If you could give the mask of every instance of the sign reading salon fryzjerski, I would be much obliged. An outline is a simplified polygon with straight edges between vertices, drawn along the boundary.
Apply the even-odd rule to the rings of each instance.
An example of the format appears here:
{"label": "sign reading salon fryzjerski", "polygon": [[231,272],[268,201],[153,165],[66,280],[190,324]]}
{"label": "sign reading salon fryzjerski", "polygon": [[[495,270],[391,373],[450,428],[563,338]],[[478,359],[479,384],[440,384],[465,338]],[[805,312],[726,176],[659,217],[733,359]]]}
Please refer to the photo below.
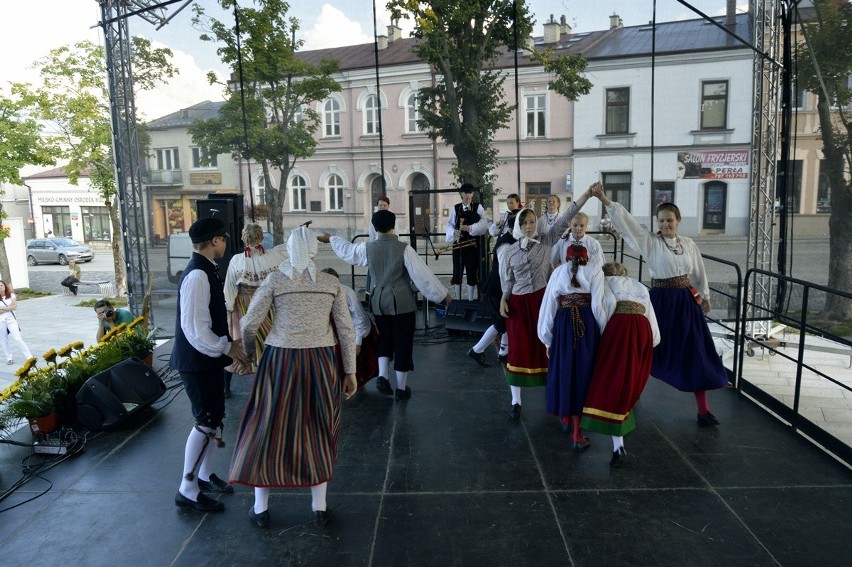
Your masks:
{"label": "sign reading salon fryzjerski", "polygon": [[678,179],[747,179],[750,171],[750,150],[721,150],[719,151],[702,151],[682,152],[678,153]]}

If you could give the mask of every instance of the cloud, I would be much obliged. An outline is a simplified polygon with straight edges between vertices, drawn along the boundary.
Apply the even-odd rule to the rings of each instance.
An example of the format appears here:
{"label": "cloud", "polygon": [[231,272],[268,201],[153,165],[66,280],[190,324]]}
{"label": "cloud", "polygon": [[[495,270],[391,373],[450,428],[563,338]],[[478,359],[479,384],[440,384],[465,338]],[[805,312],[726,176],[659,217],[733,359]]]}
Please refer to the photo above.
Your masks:
{"label": "cloud", "polygon": [[[363,18],[364,25],[351,19],[341,11],[330,4],[324,4],[318,17],[315,21],[313,27],[305,32],[305,41],[304,50],[312,50],[370,43],[374,41],[373,33],[372,12]],[[377,14],[377,30],[379,35],[387,35],[387,27],[390,23],[390,15],[382,5]],[[408,20],[404,20],[399,24],[403,30],[402,37],[408,37],[414,25]]]}
{"label": "cloud", "polygon": [[[209,85],[207,78],[208,70],[201,69],[192,55],[182,51],[172,48],[173,53],[172,64],[179,69],[179,74],[172,78],[168,84],[159,86],[153,90],[139,92],[136,97],[137,112],[139,120],[146,121],[155,119],[206,100],[220,101],[224,98],[222,85],[217,84]],[[217,72],[218,79],[224,83],[225,77]],[[153,47],[167,47],[156,42],[152,42]]]}

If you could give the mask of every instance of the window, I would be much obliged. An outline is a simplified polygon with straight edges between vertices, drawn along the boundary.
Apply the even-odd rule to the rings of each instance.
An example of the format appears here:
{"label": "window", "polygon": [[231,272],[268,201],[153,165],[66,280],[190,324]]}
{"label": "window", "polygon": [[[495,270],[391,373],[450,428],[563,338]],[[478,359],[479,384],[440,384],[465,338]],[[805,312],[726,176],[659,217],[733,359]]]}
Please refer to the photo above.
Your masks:
{"label": "window", "polygon": [[531,182],[526,184],[525,188],[526,194],[528,200],[533,197],[540,195],[551,195],[551,184],[548,182]]}
{"label": "window", "polygon": [[341,107],[339,102],[334,99],[329,99],[324,104],[323,118],[324,128],[324,133],[325,137],[337,136],[341,136],[340,119],[340,111]]}
{"label": "window", "polygon": [[258,204],[264,205],[267,204],[266,183],[266,179],[264,175],[262,170],[256,173],[255,180],[256,195],[258,196]]}
{"label": "window", "polygon": [[334,174],[329,176],[327,184],[328,196],[328,210],[333,211],[343,211],[343,200],[344,188],[342,179],[338,174]]}
{"label": "window", "polygon": [[291,122],[297,124],[303,122],[304,118],[304,107],[300,104],[295,107],[293,111]]}
{"label": "window", "polygon": [[364,107],[364,135],[375,135],[379,133],[378,114],[378,98],[374,95],[369,95],[366,100]]}
{"label": "window", "polygon": [[631,210],[631,190],[632,174],[629,172],[614,172],[612,173],[602,173],[602,181],[604,185],[607,196],[613,201],[619,202],[623,207],[629,211]]}
{"label": "window", "polygon": [[[786,186],[787,194],[787,211],[796,214],[800,214],[802,181],[802,172],[803,160],[789,160],[789,169],[787,173],[789,176],[789,182]],[[777,165],[776,180],[776,195],[780,196],[783,189],[782,185],[784,182],[784,172],[779,161]]]}
{"label": "window", "polygon": [[110,240],[111,228],[111,224],[108,211],[106,207],[81,207],[81,214],[83,222],[84,234],[84,238],[86,242],[97,240]]}
{"label": "window", "polygon": [[629,130],[629,101],[630,95],[629,88],[615,88],[606,90],[606,134],[626,134]]}
{"label": "window", "polygon": [[652,183],[653,188],[652,195],[653,203],[652,202],[653,212],[656,212],[656,208],[660,205],[667,202],[674,203],[675,183],[666,181],[656,181]]}
{"label": "window", "polygon": [[180,170],[179,157],[177,148],[161,148],[155,150],[155,153],[157,165],[156,170]]}
{"label": "window", "polygon": [[419,114],[419,110],[416,93],[411,93],[407,99],[405,110],[406,110],[406,133],[420,133],[422,129],[418,126]]}
{"label": "window", "polygon": [[292,190],[291,211],[302,211],[306,210],[306,195],[307,185],[305,179],[301,176],[297,175],[291,178],[290,185]]}
{"label": "window", "polygon": [[817,194],[816,214],[825,214],[831,212],[831,192],[830,181],[827,172],[825,171],[826,163],[824,159],[819,161],[819,172]]}
{"label": "window", "polygon": [[546,113],[546,95],[542,94],[525,96],[526,124],[526,137],[531,138],[546,137],[545,123]]}
{"label": "window", "polygon": [[728,85],[728,81],[704,81],[702,85],[701,116],[701,130],[716,129],[726,129]]}
{"label": "window", "polygon": [[192,166],[194,169],[205,168],[214,168],[218,167],[216,154],[211,155],[208,148],[194,147],[192,149]]}
{"label": "window", "polygon": [[66,206],[44,206],[41,210],[44,225],[45,237],[72,237],[72,231],[70,213],[70,208]]}

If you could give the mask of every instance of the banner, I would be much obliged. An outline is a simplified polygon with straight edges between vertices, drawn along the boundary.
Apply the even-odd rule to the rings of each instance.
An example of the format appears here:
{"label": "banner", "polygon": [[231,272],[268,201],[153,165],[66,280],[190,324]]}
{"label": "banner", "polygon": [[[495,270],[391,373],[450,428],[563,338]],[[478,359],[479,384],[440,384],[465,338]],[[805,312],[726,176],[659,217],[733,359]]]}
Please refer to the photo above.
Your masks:
{"label": "banner", "polygon": [[677,175],[679,179],[748,179],[750,167],[750,150],[728,150],[726,151],[698,151],[678,153]]}

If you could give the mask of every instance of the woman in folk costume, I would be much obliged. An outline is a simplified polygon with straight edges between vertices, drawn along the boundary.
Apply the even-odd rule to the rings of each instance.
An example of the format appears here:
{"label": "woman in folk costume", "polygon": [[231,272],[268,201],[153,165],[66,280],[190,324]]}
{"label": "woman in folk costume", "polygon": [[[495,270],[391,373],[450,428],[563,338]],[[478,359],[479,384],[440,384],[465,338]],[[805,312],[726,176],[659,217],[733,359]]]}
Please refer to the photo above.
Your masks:
{"label": "woman in folk costume", "polygon": [[536,214],[528,209],[523,209],[516,217],[513,234],[517,240],[514,244],[500,247],[498,254],[503,295],[500,301],[500,313],[506,320],[507,331],[510,347],[506,369],[506,380],[510,387],[512,395],[512,406],[508,416],[513,419],[519,419],[521,412],[521,387],[545,386],[547,377],[547,356],[544,347],[537,337],[537,323],[539,311],[547,282],[552,270],[549,259],[552,246],[590,196],[588,191],[570,205],[546,234],[538,235],[536,231]]}
{"label": "woman in folk costume", "polygon": [[[348,399],[356,390],[355,369],[355,333],[345,294],[337,278],[317,271],[312,259],[317,250],[316,236],[305,225],[292,230],[288,243],[289,261],[282,264],[279,271],[271,273],[257,290],[241,323],[245,351],[252,357],[257,334],[270,308],[274,306],[276,314],[237,433],[236,445],[230,472],[231,481],[255,487],[255,502],[249,513],[250,519],[261,527],[269,524],[268,504],[269,488],[310,486],[316,522],[324,525],[330,518],[326,503],[327,482],[332,478],[341,421],[341,403],[344,396]],[[335,346],[339,340],[344,376],[339,374],[335,356]]]}
{"label": "woman in folk costume", "polygon": [[[229,332],[233,340],[241,339],[240,321],[248,309],[252,297],[257,289],[269,274],[277,270],[284,258],[277,250],[265,250],[262,245],[263,237],[262,227],[256,223],[246,223],[241,235],[245,248],[243,254],[236,254],[232,257],[227,270],[224,286],[225,301],[228,314]],[[262,355],[265,339],[272,326],[274,315],[274,309],[270,309],[258,330],[256,338],[256,360]],[[246,368],[226,367],[225,380],[225,396],[230,397],[231,374],[236,371],[243,374],[253,374],[257,367],[253,366]]]}
{"label": "woman in folk costume", "polygon": [[646,384],[650,374],[654,347],[660,343],[660,335],[653,306],[646,288],[638,281],[628,277],[626,268],[621,263],[607,263],[602,267],[605,278],[605,308],[608,320],[602,335],[594,367],[593,378],[587,396],[580,425],[585,429],[611,435],[613,440],[613,453],[610,463],[611,467],[620,467],[626,455],[622,437],[636,428],[632,411]]}
{"label": "woman in folk costume", "polygon": [[562,238],[552,247],[551,256],[551,263],[555,268],[566,262],[568,248],[573,244],[579,244],[587,249],[590,263],[595,264],[599,267],[604,264],[604,258],[602,248],[600,244],[597,240],[586,234],[589,220],[586,213],[581,212],[574,216],[568,229],[562,234]]}
{"label": "woman in folk costume", "polygon": [[603,186],[599,186],[593,192],[608,210],[614,227],[631,247],[642,255],[647,262],[652,280],[652,288],[649,293],[658,321],[661,339],[654,351],[651,374],[680,390],[694,393],[698,410],[698,426],[707,427],[718,425],[718,419],[710,412],[706,391],[728,386],[727,372],[718,355],[704,315],[710,311],[709,288],[700,251],[692,239],[677,235],[677,229],[682,217],[679,210],[672,202],[658,205],[656,213],[659,230],[655,235],[643,228],[623,206],[610,200],[606,195]]}
{"label": "woman in folk costume", "polygon": [[573,426],[572,439],[572,449],[578,453],[587,449],[591,442],[581,434],[580,419],[590,382],[601,331],[606,323],[606,311],[604,305],[604,277],[598,264],[589,261],[588,251],[581,244],[573,244],[568,248],[566,262],[555,270],[548,283],[539,313],[538,336],[547,349],[549,359],[546,392],[546,408],[548,413],[560,417],[566,429],[569,423]]}
{"label": "woman in folk costume", "polygon": [[543,234],[547,233],[556,221],[559,215],[561,207],[561,200],[559,196],[554,194],[552,194],[547,197],[547,206],[545,212],[538,218],[537,225],[537,231],[539,234]]}

